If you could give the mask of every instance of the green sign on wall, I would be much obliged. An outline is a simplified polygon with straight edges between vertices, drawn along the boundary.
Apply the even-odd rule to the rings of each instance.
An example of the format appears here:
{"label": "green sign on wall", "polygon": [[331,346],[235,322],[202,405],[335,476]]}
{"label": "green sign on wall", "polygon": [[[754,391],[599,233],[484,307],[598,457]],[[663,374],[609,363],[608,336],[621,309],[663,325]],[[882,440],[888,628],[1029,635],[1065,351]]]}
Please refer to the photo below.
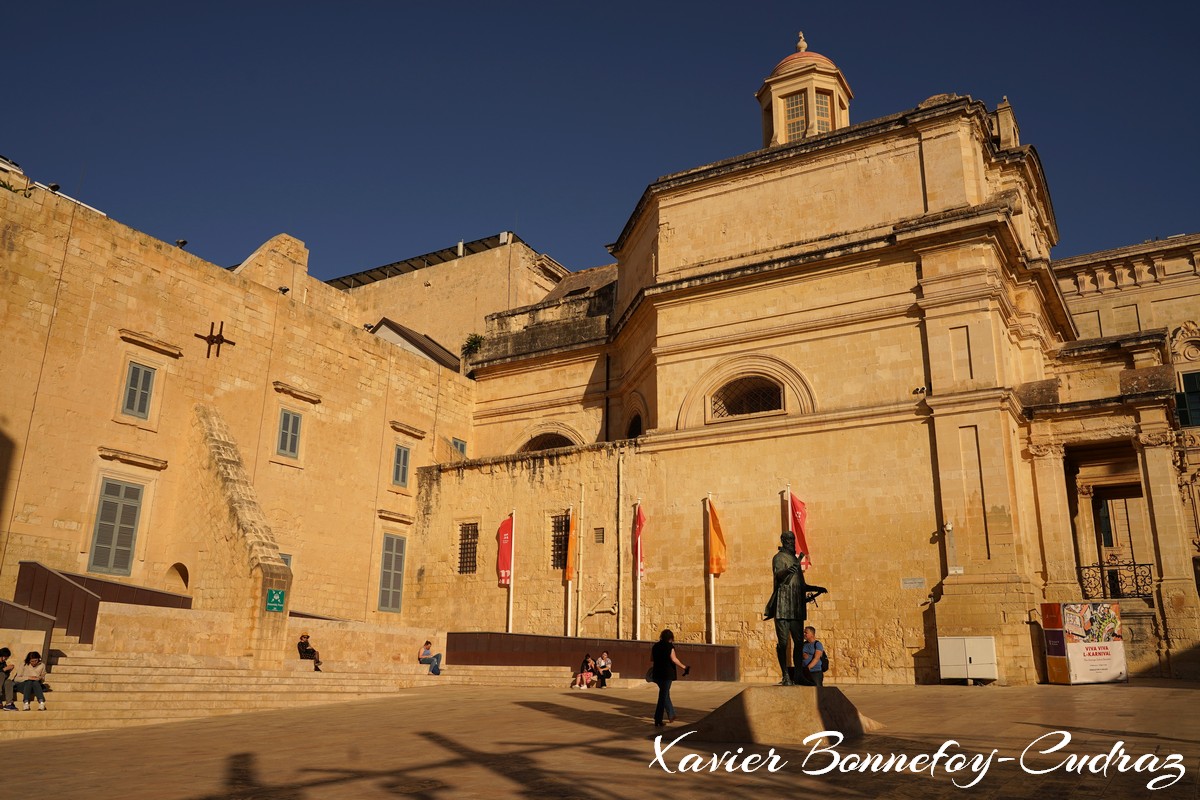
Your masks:
{"label": "green sign on wall", "polygon": [[268,589],[266,600],[266,611],[271,612],[283,612],[285,603],[285,590],[281,589]]}

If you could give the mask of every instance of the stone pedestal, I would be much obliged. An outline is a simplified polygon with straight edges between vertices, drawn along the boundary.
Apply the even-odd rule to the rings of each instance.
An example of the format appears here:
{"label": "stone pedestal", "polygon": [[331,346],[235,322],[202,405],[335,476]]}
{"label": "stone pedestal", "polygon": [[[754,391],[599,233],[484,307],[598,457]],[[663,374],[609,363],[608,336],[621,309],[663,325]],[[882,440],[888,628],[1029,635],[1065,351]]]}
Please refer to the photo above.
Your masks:
{"label": "stone pedestal", "polygon": [[807,736],[824,731],[838,731],[847,739],[853,739],[883,728],[882,724],[862,715],[848,698],[837,687],[777,686],[749,687],[693,725],[685,727],[695,732],[691,738],[700,741],[723,742],[746,742],[770,745],[800,745]]}

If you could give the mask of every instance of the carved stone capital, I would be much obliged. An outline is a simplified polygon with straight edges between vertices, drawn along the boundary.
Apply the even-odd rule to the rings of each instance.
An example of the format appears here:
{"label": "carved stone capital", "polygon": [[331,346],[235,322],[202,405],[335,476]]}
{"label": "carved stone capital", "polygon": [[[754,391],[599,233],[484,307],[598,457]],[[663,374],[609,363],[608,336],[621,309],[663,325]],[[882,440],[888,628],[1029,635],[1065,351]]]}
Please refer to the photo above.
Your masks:
{"label": "carved stone capital", "polygon": [[1028,448],[1031,455],[1035,458],[1062,459],[1065,453],[1065,446],[1058,443],[1031,443]]}
{"label": "carved stone capital", "polygon": [[1094,493],[1094,487],[1089,484],[1079,484],[1077,487],[1077,492],[1080,497],[1092,497]]}
{"label": "carved stone capital", "polygon": [[1062,458],[1067,449],[1063,445],[1046,441],[1038,441],[1038,443],[1030,443],[1030,455],[1036,458]]}
{"label": "carved stone capital", "polygon": [[1172,446],[1176,444],[1177,437],[1175,431],[1161,431],[1149,433],[1139,433],[1137,436],[1138,443],[1144,447],[1153,447]]}

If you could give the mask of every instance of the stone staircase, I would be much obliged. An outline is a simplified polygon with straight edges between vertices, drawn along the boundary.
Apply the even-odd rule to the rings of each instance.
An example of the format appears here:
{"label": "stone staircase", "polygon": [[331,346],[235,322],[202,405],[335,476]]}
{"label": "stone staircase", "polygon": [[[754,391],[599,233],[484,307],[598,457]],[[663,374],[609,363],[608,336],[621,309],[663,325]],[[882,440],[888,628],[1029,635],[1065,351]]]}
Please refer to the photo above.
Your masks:
{"label": "stone staircase", "polygon": [[292,660],[275,669],[254,668],[247,660],[179,656],[96,653],[92,648],[56,635],[54,649],[48,676],[47,710],[0,712],[0,740],[81,732],[245,712],[383,698],[408,691],[435,691],[448,686],[519,686],[569,689],[573,674],[571,668],[444,665],[441,676],[429,675],[427,666],[414,663],[351,663],[327,657],[319,674],[308,661]]}

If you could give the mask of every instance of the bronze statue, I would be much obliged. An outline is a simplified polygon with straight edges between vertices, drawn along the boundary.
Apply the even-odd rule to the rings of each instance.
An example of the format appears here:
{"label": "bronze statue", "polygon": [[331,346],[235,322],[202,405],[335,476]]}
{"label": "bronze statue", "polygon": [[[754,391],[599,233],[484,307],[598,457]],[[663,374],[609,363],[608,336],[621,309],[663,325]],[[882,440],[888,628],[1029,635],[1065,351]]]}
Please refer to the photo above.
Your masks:
{"label": "bronze statue", "polygon": [[774,589],[764,611],[764,619],[774,619],[777,639],[777,655],[782,675],[781,685],[795,685],[788,664],[788,640],[790,635],[794,648],[800,648],[804,640],[803,630],[806,618],[806,606],[808,601],[827,591],[824,587],[807,584],[800,566],[800,560],[795,553],[795,536],[790,530],[781,533],[781,544],[772,561]]}

